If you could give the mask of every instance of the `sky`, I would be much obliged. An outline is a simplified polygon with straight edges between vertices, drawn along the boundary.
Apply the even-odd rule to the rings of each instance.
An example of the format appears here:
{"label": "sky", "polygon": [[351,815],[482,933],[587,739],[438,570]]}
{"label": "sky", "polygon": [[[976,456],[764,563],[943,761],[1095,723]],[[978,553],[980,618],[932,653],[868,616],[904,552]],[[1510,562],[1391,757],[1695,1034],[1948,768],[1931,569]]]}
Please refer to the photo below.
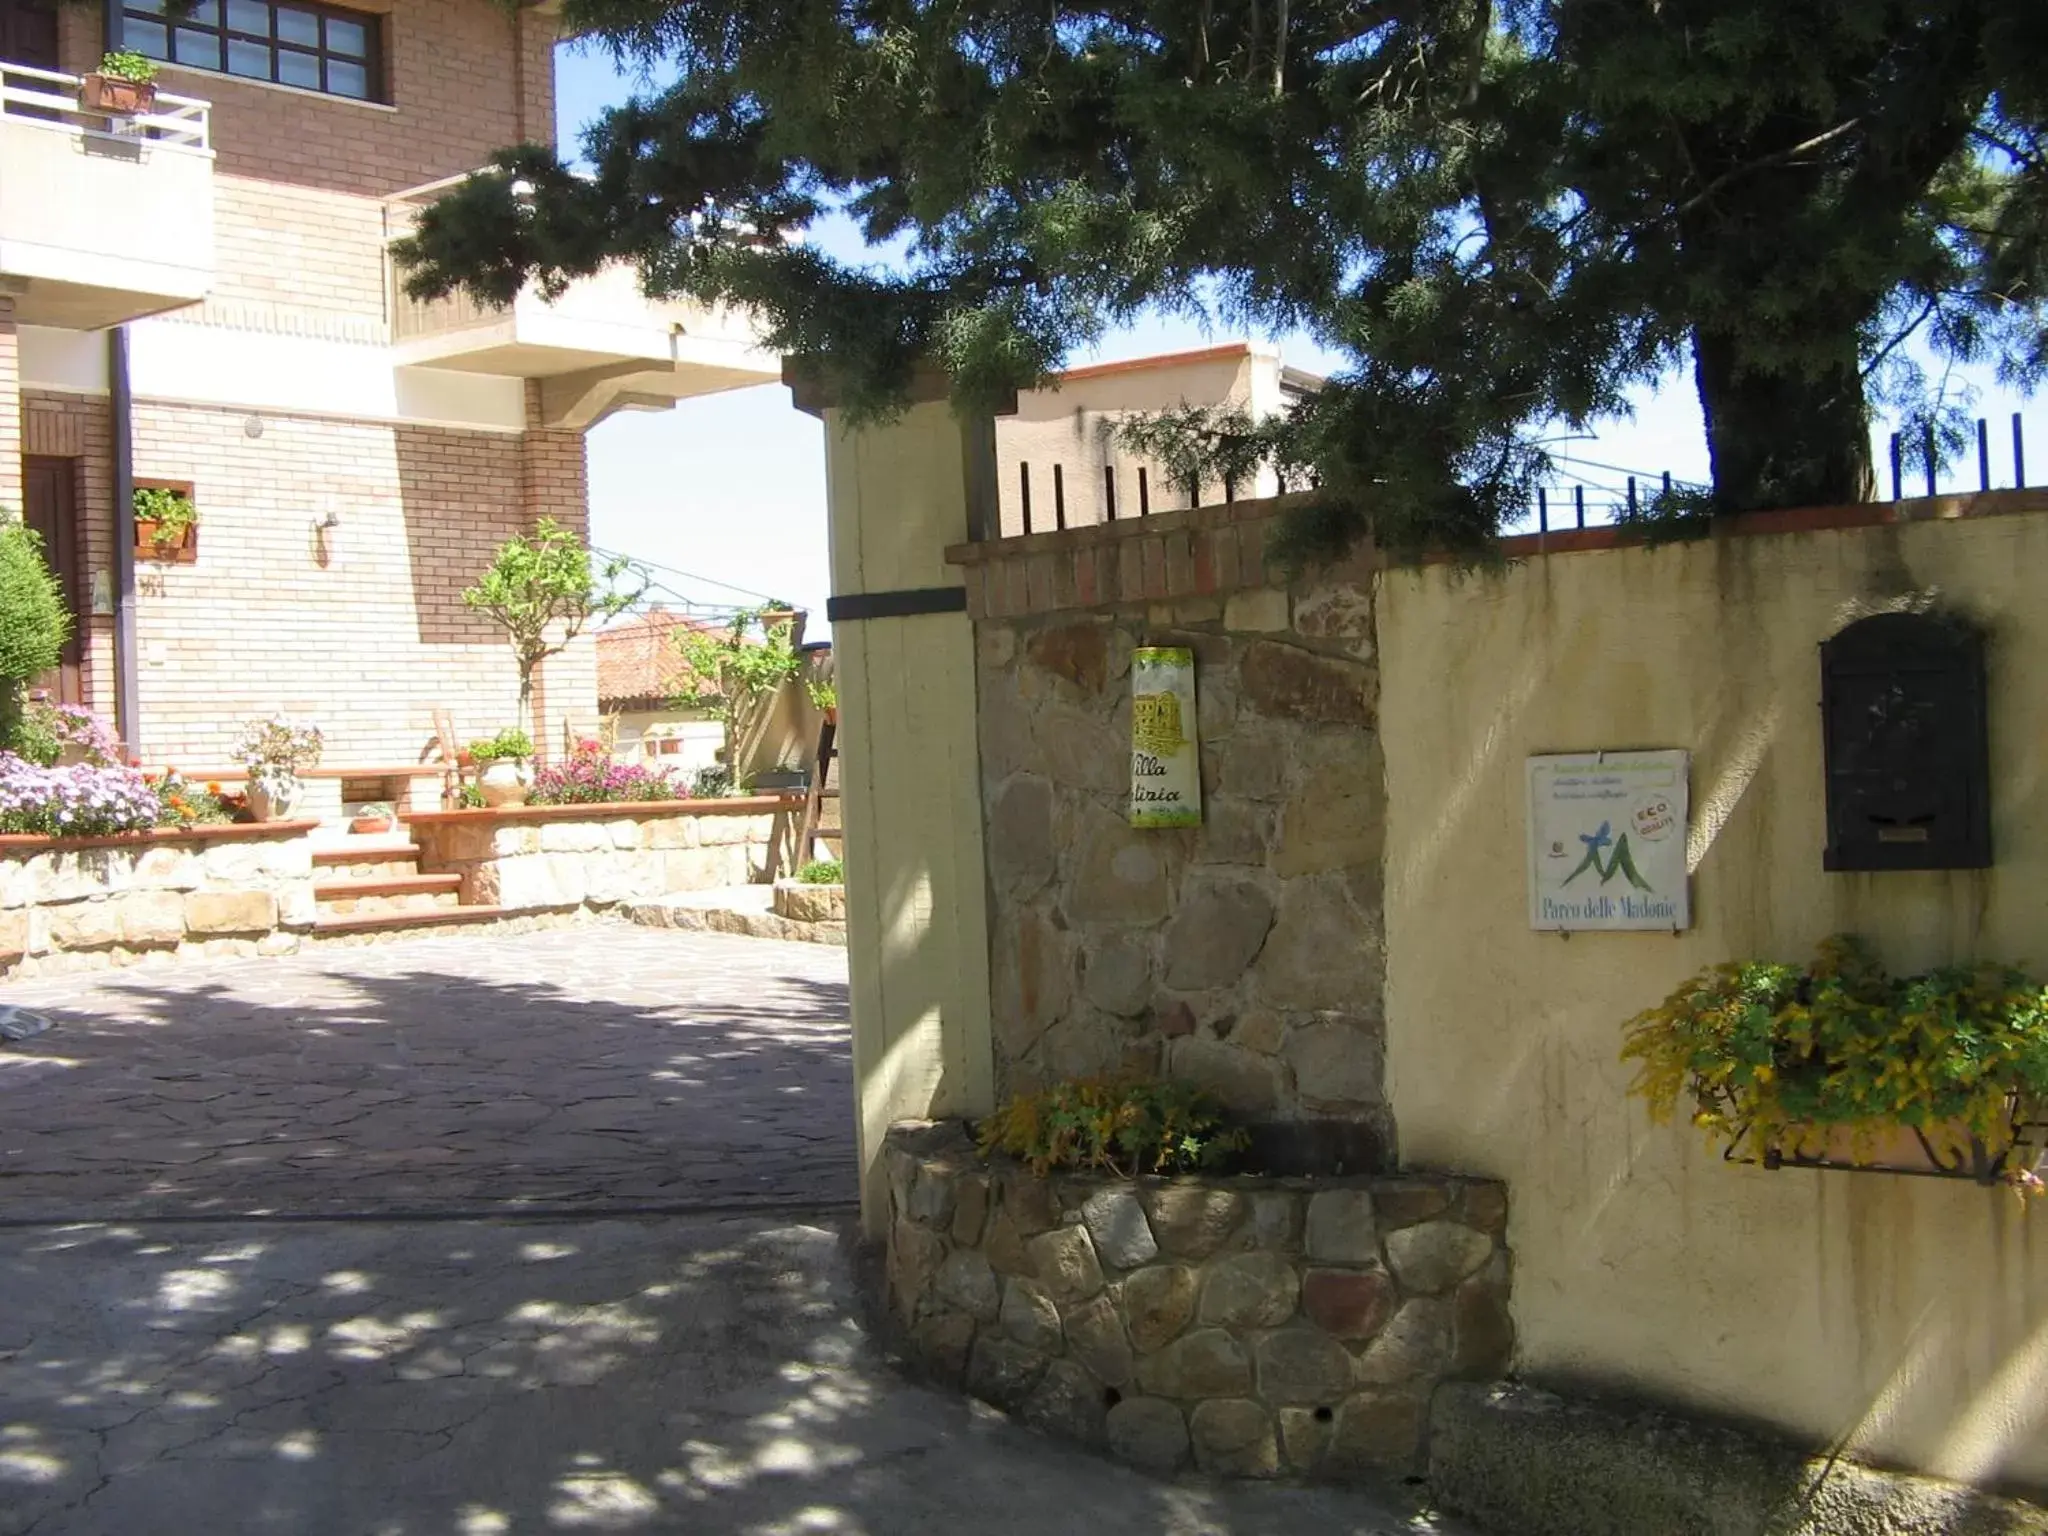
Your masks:
{"label": "sky", "polygon": [[[589,433],[592,544],[652,566],[657,583],[651,597],[671,605],[746,606],[771,597],[810,610],[808,638],[825,638],[829,580],[822,424],[795,410],[780,383],[684,401],[674,411],[618,413]],[[1588,442],[1557,445],[1558,476],[1551,502],[1561,510],[1581,482],[1595,510],[1618,499],[1629,473],[1704,482],[1708,467],[1701,413],[1689,380],[1676,376],[1632,396],[1633,417],[1603,424]],[[642,85],[594,47],[571,43],[557,53],[557,131],[565,151],[578,143],[583,124]],[[1241,333],[1208,332],[1184,316],[1151,318],[1115,332],[1071,359],[1072,365],[1118,360],[1244,339]],[[2048,462],[2048,400],[2023,401],[1997,386],[1986,370],[1964,371],[1958,381],[1976,392],[1978,413],[1990,417],[1995,484],[2010,484],[2009,417],[2024,410],[2041,461]],[[1342,360],[1303,335],[1254,337],[1278,344],[1287,363],[1316,372],[1335,372]],[[858,251],[858,237],[845,225],[818,233],[820,243],[842,257]],[[1887,427],[1876,428],[1881,480]]]}

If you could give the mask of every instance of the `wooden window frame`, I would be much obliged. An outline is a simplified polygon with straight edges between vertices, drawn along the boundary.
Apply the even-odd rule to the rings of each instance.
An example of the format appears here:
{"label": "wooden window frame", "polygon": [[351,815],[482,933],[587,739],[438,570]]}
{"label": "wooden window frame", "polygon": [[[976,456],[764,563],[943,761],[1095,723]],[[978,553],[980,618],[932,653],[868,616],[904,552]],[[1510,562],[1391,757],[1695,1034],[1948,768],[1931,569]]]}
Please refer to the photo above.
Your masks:
{"label": "wooden window frame", "polygon": [[[216,21],[208,25],[191,17],[173,21],[163,9],[147,10],[124,6],[123,20],[162,26],[165,30],[164,58],[149,54],[159,62],[253,83],[275,85],[345,101],[388,105],[383,15],[308,0],[242,0],[263,6],[267,14],[268,33],[262,36],[229,25],[227,0],[214,0]],[[208,33],[218,39],[220,67],[189,63],[172,57],[176,52],[175,34],[181,31]],[[279,38],[277,16],[281,8],[307,13],[319,19],[320,41],[312,46]],[[255,76],[226,68],[230,43],[259,43],[268,49],[270,68],[267,76]],[[360,57],[329,48],[325,37],[329,21],[343,22],[363,28],[365,51]],[[317,61],[320,83],[316,87],[280,77],[279,58],[287,52]],[[363,68],[368,92],[361,96],[329,87],[329,65],[334,61]]]}

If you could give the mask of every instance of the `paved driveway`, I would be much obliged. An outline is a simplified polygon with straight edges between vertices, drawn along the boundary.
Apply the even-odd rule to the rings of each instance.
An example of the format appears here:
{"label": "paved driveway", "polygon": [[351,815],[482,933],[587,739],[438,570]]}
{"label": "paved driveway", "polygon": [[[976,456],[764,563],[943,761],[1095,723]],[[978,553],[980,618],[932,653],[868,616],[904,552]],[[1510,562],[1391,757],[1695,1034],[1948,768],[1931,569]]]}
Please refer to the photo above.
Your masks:
{"label": "paved driveway", "polygon": [[779,1204],[816,1210],[856,1199],[844,954],[827,947],[602,925],[510,936],[444,936],[378,946],[328,947],[298,957],[93,973],[8,984],[4,999],[54,1016],[58,1028],[23,1045],[0,1045],[0,1219],[225,1214],[392,1214],[547,1208],[599,1211]]}
{"label": "paved driveway", "polygon": [[0,1053],[0,1536],[512,1536],[590,1531],[755,1536],[1024,1536],[1111,1531],[1178,1536],[1394,1536],[1450,1529],[1366,1493],[1159,1482],[900,1378],[860,1329],[846,1242],[854,1186],[843,951],[610,925],[516,937],[450,937],[271,961],[105,974],[8,986],[5,999],[55,1014],[56,1031]]}

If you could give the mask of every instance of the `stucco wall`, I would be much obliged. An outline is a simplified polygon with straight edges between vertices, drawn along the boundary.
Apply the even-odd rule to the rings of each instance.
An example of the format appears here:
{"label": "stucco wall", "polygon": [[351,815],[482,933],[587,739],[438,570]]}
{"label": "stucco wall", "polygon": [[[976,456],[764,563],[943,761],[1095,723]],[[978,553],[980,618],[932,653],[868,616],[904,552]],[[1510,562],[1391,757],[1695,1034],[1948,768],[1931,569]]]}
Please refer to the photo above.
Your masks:
{"label": "stucco wall", "polygon": [[[2038,581],[2048,562],[2048,515],[1732,538],[1697,544],[1538,556],[1498,574],[1462,574],[1448,565],[1387,573],[1380,592],[1381,722],[1387,769],[1388,1085],[1405,1163],[1505,1178],[1512,1188],[1519,1368],[1533,1378],[1615,1384],[1778,1424],[1861,1456],[1966,1479],[2048,1481],[2048,1211],[2026,1216],[2010,1194],[1959,1182],[1729,1166],[1687,1127],[1652,1127],[1617,1056],[1623,1023],[1700,966],[1738,956],[1798,960],[1831,931],[1865,934],[1895,969],[1982,955],[2048,966],[2048,667],[2048,611]],[[1817,645],[1857,616],[1931,598],[1963,608],[1988,628],[1995,868],[1977,873],[1826,875]],[[1598,747],[1687,747],[1693,760],[1694,928],[1680,936],[1531,933],[1525,909],[1525,756]]]}

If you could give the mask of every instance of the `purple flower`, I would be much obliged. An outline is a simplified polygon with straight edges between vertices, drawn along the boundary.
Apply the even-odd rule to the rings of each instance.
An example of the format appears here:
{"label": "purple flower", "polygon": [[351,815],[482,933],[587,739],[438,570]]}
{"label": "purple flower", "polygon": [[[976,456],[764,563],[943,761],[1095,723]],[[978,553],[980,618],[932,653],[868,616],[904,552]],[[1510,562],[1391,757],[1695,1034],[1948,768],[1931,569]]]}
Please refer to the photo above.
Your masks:
{"label": "purple flower", "polygon": [[0,753],[0,832],[42,835],[93,836],[144,830],[156,826],[162,813],[158,795],[137,771],[123,767],[82,764],[44,769],[10,753]]}

